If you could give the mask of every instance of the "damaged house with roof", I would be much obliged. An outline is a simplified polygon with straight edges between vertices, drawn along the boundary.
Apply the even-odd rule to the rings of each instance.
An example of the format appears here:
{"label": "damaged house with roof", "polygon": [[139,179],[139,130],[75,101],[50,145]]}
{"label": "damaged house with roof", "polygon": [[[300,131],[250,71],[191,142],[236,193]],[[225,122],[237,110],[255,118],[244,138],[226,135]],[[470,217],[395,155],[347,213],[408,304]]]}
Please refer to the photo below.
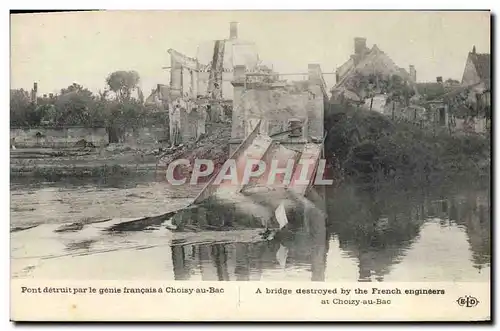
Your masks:
{"label": "damaged house with roof", "polygon": [[[336,69],[336,85],[331,89],[332,96],[331,100],[333,104],[350,103],[383,113],[387,112],[387,109],[394,109],[396,105],[398,109],[408,105],[411,98],[415,94],[414,89],[416,78],[416,68],[412,65],[409,66],[409,71],[396,65],[392,59],[375,44],[370,49],[366,45],[366,38],[358,37],[354,39],[354,52],[346,62]],[[397,89],[399,93],[396,99],[396,93],[391,93]],[[388,105],[391,101],[395,104]]]}
{"label": "damaged house with roof", "polygon": [[490,127],[491,123],[491,83],[490,54],[484,53],[477,53],[474,45],[472,51],[468,53],[460,85],[446,85],[439,76],[436,82],[442,86],[440,93],[424,103],[430,114],[429,119],[432,124],[439,127],[447,128],[450,132],[465,133],[486,133]]}

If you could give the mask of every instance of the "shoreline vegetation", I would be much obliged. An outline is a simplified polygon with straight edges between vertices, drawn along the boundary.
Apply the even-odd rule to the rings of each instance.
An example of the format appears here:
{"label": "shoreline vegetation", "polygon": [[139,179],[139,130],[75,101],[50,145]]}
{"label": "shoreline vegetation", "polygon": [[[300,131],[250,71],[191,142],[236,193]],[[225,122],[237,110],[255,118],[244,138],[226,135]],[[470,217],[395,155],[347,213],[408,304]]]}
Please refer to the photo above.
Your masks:
{"label": "shoreline vegetation", "polygon": [[484,178],[489,180],[491,169],[491,142],[489,136],[477,134],[460,135],[450,134],[445,130],[439,130],[435,128],[423,128],[404,121],[394,121],[386,116],[373,111],[359,110],[352,107],[340,107],[325,113],[325,126],[328,130],[325,146],[328,161],[337,171],[343,182],[349,182],[360,185],[376,186],[388,183],[406,186],[418,186],[427,184],[438,185],[439,183],[452,181],[460,177]]}

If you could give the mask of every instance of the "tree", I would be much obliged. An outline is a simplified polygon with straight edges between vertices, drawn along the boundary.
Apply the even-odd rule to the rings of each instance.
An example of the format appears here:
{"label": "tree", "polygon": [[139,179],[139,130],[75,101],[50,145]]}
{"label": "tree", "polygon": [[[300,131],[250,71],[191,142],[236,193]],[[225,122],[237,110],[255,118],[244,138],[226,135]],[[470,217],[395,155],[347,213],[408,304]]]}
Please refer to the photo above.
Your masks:
{"label": "tree", "polygon": [[26,121],[26,111],[30,103],[29,96],[25,90],[21,89],[10,89],[10,116],[11,124],[16,125],[23,125],[27,124]]}
{"label": "tree", "polygon": [[144,104],[144,95],[141,88],[140,87],[136,87],[138,95],[138,101],[142,104]]}
{"label": "tree", "polygon": [[35,111],[35,112],[40,118],[40,124],[45,125],[43,124],[48,124],[52,125],[55,124],[55,120],[57,117],[57,110],[56,108],[53,104],[45,103],[44,104],[38,105]]}
{"label": "tree", "polygon": [[392,75],[388,83],[388,87],[387,88],[389,95],[388,101],[395,101],[408,106],[410,102],[410,98],[415,95],[415,91],[410,85],[408,81],[406,81],[401,77],[397,75]]}
{"label": "tree", "polygon": [[126,127],[127,128],[134,129],[143,125],[145,116],[146,116],[145,106],[136,100],[130,100],[122,102],[114,100],[116,101],[107,101],[104,105],[106,113],[105,120],[105,125],[109,134],[109,141],[112,143],[117,143],[123,140]]}
{"label": "tree", "polygon": [[61,90],[61,94],[57,99],[55,104],[56,112],[55,119],[52,121],[56,124],[65,126],[68,125],[78,125],[93,126],[91,113],[94,108],[94,97],[91,91],[78,84],[74,83],[68,87]]}
{"label": "tree", "polygon": [[448,78],[445,82],[445,84],[453,86],[461,85],[459,84],[461,83],[457,80],[450,78]]}
{"label": "tree", "polygon": [[92,94],[89,90],[84,88],[83,86],[78,84],[79,83],[73,83],[73,84],[69,86],[66,88],[61,89],[61,95],[72,92],[90,92],[90,94]]}
{"label": "tree", "polygon": [[409,82],[399,75],[386,76],[381,73],[364,74],[360,72],[355,72],[347,82],[347,89],[359,95],[362,99],[369,98],[371,99],[370,106],[370,110],[372,105],[374,96],[378,94],[388,94],[388,102],[395,101],[408,106],[410,98],[416,93]]}
{"label": "tree", "polygon": [[34,125],[38,124],[40,120],[34,112],[35,110],[35,105],[31,102],[30,97],[28,92],[22,89],[15,89],[10,91],[10,117],[11,125],[18,126],[25,126]]}
{"label": "tree", "polygon": [[106,79],[106,83],[111,91],[115,92],[119,101],[131,100],[130,99],[132,91],[136,88],[140,80],[139,74],[135,71],[115,71],[109,75]]}

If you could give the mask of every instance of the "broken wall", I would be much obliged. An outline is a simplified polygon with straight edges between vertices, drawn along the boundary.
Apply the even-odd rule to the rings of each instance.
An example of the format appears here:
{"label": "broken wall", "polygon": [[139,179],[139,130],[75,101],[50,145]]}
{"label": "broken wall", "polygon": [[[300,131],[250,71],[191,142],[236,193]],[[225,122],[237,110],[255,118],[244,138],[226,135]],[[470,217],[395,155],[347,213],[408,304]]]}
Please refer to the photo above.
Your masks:
{"label": "broken wall", "polygon": [[181,126],[180,128],[181,132],[181,136],[182,142],[186,142],[192,140],[196,140],[197,136],[198,121],[203,120],[197,110],[192,110],[189,112],[183,109],[181,111]]}
{"label": "broken wall", "polygon": [[160,141],[164,141],[168,139],[168,135],[169,131],[168,127],[164,126],[155,126],[151,127],[131,128],[125,129],[123,140],[123,143],[132,146],[139,146],[151,144],[156,144]]}
{"label": "broken wall", "polygon": [[197,77],[197,91],[198,95],[206,96],[207,94],[208,89],[209,77],[210,73],[207,71],[199,71]]}
{"label": "broken wall", "polygon": [[[288,123],[290,119],[295,118],[300,120],[303,125],[307,125],[308,115],[307,109],[310,102],[309,93],[306,91],[291,91],[284,88],[269,88],[258,88],[248,89],[241,94],[240,103],[240,108],[244,115],[245,129],[245,136],[249,134],[258,122],[262,119],[262,132],[271,135],[279,133],[288,130]],[[307,136],[307,130],[302,129],[304,140]]]}
{"label": "broken wall", "polygon": [[[48,128],[41,127],[37,128],[12,128],[10,132],[11,141],[14,137],[14,145],[18,148],[65,148],[74,147],[77,142],[83,139],[97,147],[107,146],[109,142],[109,137],[106,128],[87,128],[81,127],[59,128]],[[168,126],[157,126],[134,128],[124,128],[123,143],[132,146],[152,144],[155,144],[168,138]]]}
{"label": "broken wall", "polygon": [[[295,86],[286,87],[282,86],[274,87],[265,86],[257,87],[249,87],[245,90],[239,90],[235,89],[234,95],[233,114],[233,131],[232,138],[237,138],[241,139],[247,136],[253,129],[258,122],[262,119],[262,132],[271,135],[277,134],[289,130],[289,120],[293,118],[298,119],[303,125],[301,141],[309,140],[309,136],[322,137],[323,131],[324,100],[319,86],[313,85],[304,90]],[[289,140],[288,135],[281,138]]]}
{"label": "broken wall", "polygon": [[273,75],[271,82],[255,80],[253,76],[248,76],[246,66],[235,66],[234,72],[233,87],[232,131],[230,144],[232,152],[253,129],[261,119],[261,132],[272,135],[289,130],[289,120],[294,118],[300,121],[303,125],[301,137],[291,137],[286,134],[273,138],[278,139],[285,143],[295,144],[308,142],[313,138],[321,139],[324,134],[324,112],[326,96],[324,86],[324,82],[319,65],[312,64],[308,65],[309,75],[308,80],[299,81],[288,83],[277,80]]}
{"label": "broken wall", "polygon": [[308,135],[312,137],[316,137],[321,138],[324,134],[324,116],[325,100],[323,96],[323,92],[320,86],[315,84],[309,86],[309,102],[307,103],[308,125]]}

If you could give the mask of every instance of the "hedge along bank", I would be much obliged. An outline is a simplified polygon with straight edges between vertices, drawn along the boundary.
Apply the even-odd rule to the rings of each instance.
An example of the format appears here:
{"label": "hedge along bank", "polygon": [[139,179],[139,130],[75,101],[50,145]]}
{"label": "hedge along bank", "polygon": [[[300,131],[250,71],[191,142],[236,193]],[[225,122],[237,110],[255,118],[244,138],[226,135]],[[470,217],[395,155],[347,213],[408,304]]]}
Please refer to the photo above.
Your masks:
{"label": "hedge along bank", "polygon": [[[326,164],[326,160],[320,159],[315,167],[315,161],[310,159],[301,159],[297,162],[292,159],[288,159],[286,167],[279,167],[279,160],[271,160],[270,164],[261,160],[247,159],[243,166],[238,166],[235,159],[228,159],[222,166],[216,176],[213,185],[235,185],[240,186],[248,184],[254,179],[271,186],[280,185],[288,185],[292,183],[299,185],[332,185],[334,180],[323,178],[325,173]],[[168,183],[172,185],[197,185],[202,178],[210,177],[214,172],[214,161],[205,159],[195,159],[193,164],[187,159],[178,159],[168,164],[165,177]],[[184,176],[183,168],[192,169],[190,176]]]}

